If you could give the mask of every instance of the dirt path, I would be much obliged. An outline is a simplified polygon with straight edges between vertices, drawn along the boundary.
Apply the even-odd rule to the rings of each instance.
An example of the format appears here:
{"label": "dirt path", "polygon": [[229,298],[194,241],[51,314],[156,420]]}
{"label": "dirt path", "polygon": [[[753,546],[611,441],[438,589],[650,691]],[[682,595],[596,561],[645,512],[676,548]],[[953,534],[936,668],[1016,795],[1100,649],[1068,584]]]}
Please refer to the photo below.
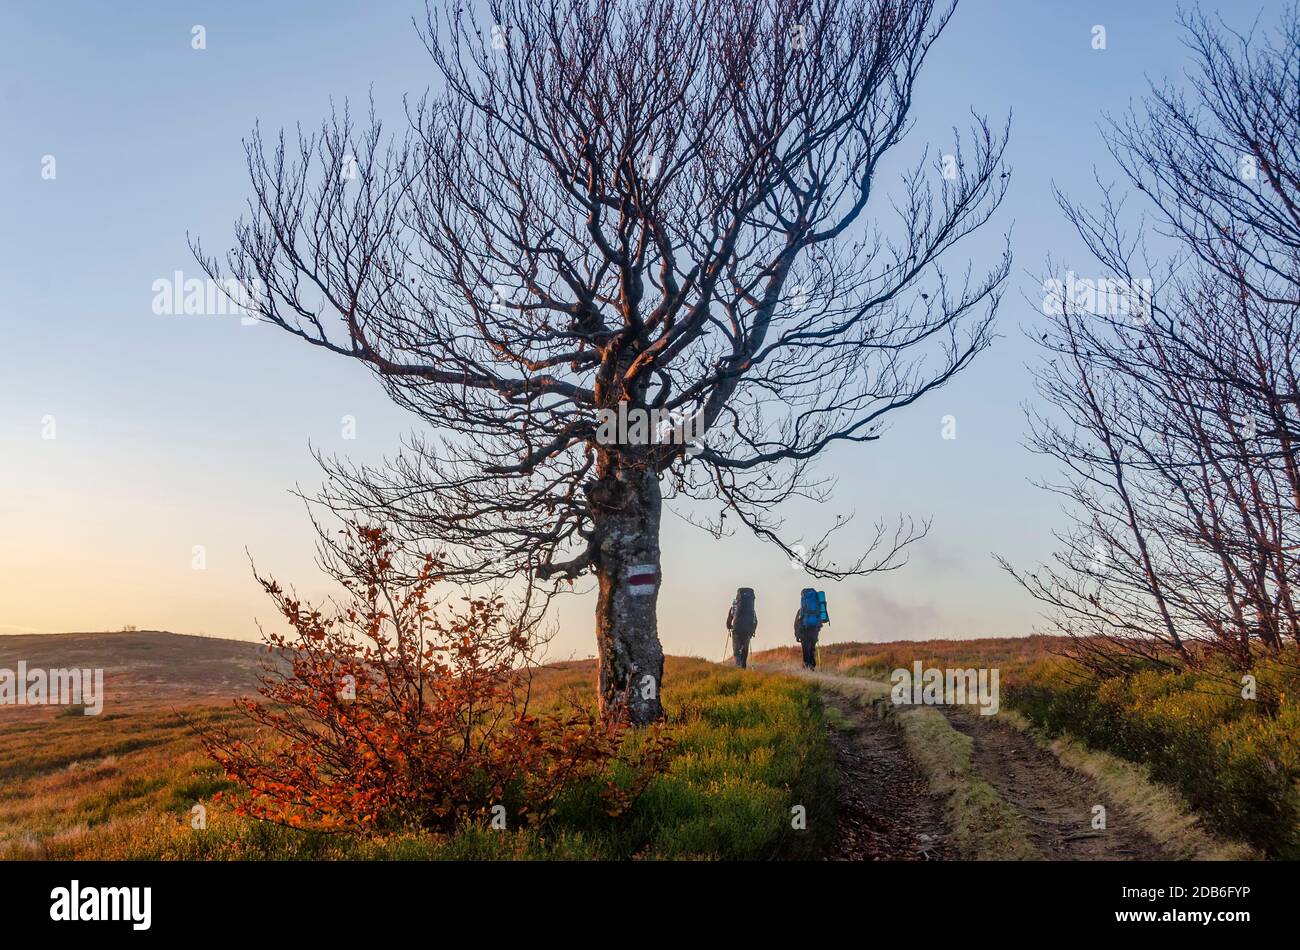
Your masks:
{"label": "dirt path", "polygon": [[930,794],[927,784],[911,759],[898,732],[862,706],[842,687],[822,690],[827,704],[838,712],[837,723],[829,730],[841,778],[840,802],[834,848],[828,857],[833,860],[933,860],[950,858],[940,803]]}
{"label": "dirt path", "polygon": [[[947,839],[942,803],[934,798],[897,729],[862,706],[863,682],[847,676],[799,673],[821,684],[826,703],[838,712],[839,724],[830,732],[842,778],[837,846],[831,857],[840,860],[913,859],[953,859],[959,856]],[[972,767],[1027,824],[1029,841],[1040,857],[1051,860],[1158,860],[1170,857],[1134,820],[1105,796],[1091,778],[1061,765],[1055,756],[1008,723],[953,707],[938,707],[954,728],[973,739]],[[1093,807],[1100,804],[1106,808],[1106,830],[1092,829]]]}
{"label": "dirt path", "polygon": [[[942,711],[954,728],[974,739],[973,767],[1030,826],[1030,838],[1037,852],[1049,860],[1166,860],[1170,856],[1128,815],[1105,796],[1091,778],[1061,765],[1055,756],[1009,724],[955,707],[942,707]],[[1105,831],[1092,828],[1093,810],[1098,804],[1105,807]]]}

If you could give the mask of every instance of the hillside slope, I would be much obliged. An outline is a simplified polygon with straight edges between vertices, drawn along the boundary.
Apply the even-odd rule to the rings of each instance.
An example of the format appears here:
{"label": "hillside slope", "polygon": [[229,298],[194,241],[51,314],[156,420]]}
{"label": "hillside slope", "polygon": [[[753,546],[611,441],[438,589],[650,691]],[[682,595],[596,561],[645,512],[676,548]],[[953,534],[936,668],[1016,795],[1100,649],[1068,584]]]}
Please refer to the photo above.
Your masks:
{"label": "hillside slope", "polygon": [[[218,698],[247,694],[255,689],[259,665],[268,658],[264,647],[256,642],[192,636],[160,631],[136,631],[14,635],[0,636],[0,668],[15,669],[21,660],[30,669],[104,669],[106,711],[112,708],[203,697]],[[2,712],[18,714],[28,707],[12,707]]]}

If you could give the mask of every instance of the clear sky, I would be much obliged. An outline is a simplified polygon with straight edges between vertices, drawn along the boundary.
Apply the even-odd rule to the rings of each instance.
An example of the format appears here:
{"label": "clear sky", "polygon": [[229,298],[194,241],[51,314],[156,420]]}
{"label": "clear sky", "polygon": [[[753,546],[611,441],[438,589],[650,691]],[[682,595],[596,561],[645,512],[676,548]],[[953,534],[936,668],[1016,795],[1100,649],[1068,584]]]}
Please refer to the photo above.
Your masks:
{"label": "clear sky", "polygon": [[[313,531],[290,489],[320,483],[309,446],[376,460],[419,421],[391,407],[365,368],[314,349],[272,328],[242,325],[237,317],[155,315],[152,283],[179,270],[199,277],[185,240],[190,231],[214,249],[227,246],[248,192],[240,140],[259,118],[265,127],[314,125],[336,100],[374,98],[382,114],[398,117],[402,94],[424,90],[435,78],[409,20],[423,8],[414,0],[367,2],[7,0],[0,16],[0,181],[0,633],[138,627],[254,639],[256,619],[275,620],[250,574],[248,559],[309,595],[328,590],[313,568]],[[964,0],[918,84],[915,131],[899,153],[914,159],[927,144],[942,151],[974,107],[998,123],[1011,112],[1011,192],[993,224],[959,250],[986,261],[1010,230],[1016,258],[994,346],[952,385],[897,416],[882,442],[836,449],[822,468],[839,479],[833,506],[788,512],[816,527],[852,510],[861,525],[902,512],[934,518],[933,530],[902,571],[829,585],[830,640],[1022,635],[1037,623],[1037,608],[991,560],[994,551],[1026,566],[1051,555],[1052,529],[1064,523],[1055,500],[1028,484],[1045,464],[1024,449],[1022,403],[1033,396],[1027,364],[1038,357],[1021,332],[1035,323],[1046,255],[1087,274],[1090,266],[1050,198],[1053,181],[1080,198],[1095,194],[1093,170],[1114,179],[1097,123],[1145,92],[1147,78],[1179,74],[1188,63],[1170,0]],[[759,647],[787,643],[803,577],[779,552],[745,536],[716,540],[667,515],[659,623],[667,651],[717,657],[724,647],[723,617],[737,585],[758,589]],[[573,596],[560,605],[556,657],[592,653],[591,600]],[[1232,24],[1275,19],[1281,3],[1226,5]],[[940,438],[944,415],[957,417],[957,439]],[[195,24],[206,29],[206,50],[190,48]],[[1096,25],[1106,28],[1106,49],[1091,48]],[[356,419],[356,439],[343,439],[343,416]],[[205,549],[206,569],[194,570],[194,546]]]}

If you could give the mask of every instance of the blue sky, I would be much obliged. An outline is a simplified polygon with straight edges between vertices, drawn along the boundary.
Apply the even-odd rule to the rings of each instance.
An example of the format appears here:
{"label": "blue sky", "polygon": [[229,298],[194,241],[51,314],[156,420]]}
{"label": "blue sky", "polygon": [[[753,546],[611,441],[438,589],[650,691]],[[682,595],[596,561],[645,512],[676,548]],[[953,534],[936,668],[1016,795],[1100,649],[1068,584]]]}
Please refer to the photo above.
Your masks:
{"label": "blue sky", "polygon": [[[248,192],[240,140],[258,119],[267,127],[314,125],[336,101],[373,96],[382,114],[397,117],[403,94],[424,90],[435,78],[409,20],[422,8],[411,2],[13,2],[0,25],[0,171],[4,192],[0,268],[0,632],[114,629],[125,624],[241,638],[256,637],[255,618],[274,620],[249,571],[248,558],[308,594],[326,592],[312,565],[312,530],[289,489],[320,482],[308,446],[376,460],[418,421],[393,409],[365,369],[238,318],[155,315],[151,283],[176,271],[198,275],[185,240],[188,231],[213,248],[226,247]],[[788,511],[816,527],[852,510],[861,525],[902,512],[934,518],[933,530],[902,571],[829,585],[830,640],[1019,635],[1033,630],[1038,609],[990,559],[994,551],[1026,566],[1051,555],[1051,530],[1065,524],[1055,500],[1028,484],[1045,465],[1023,448],[1023,402],[1032,397],[1028,365],[1038,357],[1020,330],[1034,325],[1046,256],[1088,274],[1090,265],[1050,198],[1053,181],[1083,200],[1094,194],[1093,171],[1115,178],[1097,124],[1145,92],[1147,78],[1178,74],[1188,65],[1172,0],[1139,3],[1053,0],[964,0],[918,84],[915,129],[899,156],[943,148],[973,108],[999,123],[1010,111],[1012,188],[994,222],[960,250],[987,262],[1010,230],[1016,258],[994,345],[956,383],[896,417],[882,442],[837,449],[822,466],[839,480],[833,505]],[[667,516],[660,632],[668,652],[716,656],[722,652],[726,608],[737,585],[758,589],[760,646],[785,644],[803,577],[777,552],[743,535],[719,541]],[[555,657],[591,653],[591,601],[575,596],[561,604]],[[1225,13],[1234,25],[1275,18],[1281,3],[1242,4]],[[957,439],[941,439],[941,417],[957,417]],[[341,438],[344,415],[356,417],[356,440]],[[206,29],[206,50],[190,48],[195,24]],[[1106,49],[1091,48],[1095,25],[1106,27]],[[193,569],[194,546],[206,550],[206,569]],[[56,178],[41,175],[47,154],[55,158]]]}

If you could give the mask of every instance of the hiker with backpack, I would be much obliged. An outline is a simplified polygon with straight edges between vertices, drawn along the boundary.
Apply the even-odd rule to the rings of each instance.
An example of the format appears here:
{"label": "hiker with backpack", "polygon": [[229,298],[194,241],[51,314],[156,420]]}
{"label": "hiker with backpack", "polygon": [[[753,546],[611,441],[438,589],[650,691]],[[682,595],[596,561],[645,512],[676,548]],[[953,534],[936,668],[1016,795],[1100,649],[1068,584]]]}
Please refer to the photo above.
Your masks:
{"label": "hiker with backpack", "polygon": [[752,588],[743,587],[738,590],[727,617],[727,628],[730,634],[735,662],[738,668],[746,668],[750,643],[756,632],[757,621],[754,592]]}
{"label": "hiker with backpack", "polygon": [[817,641],[822,625],[829,622],[824,593],[811,588],[805,588],[801,593],[800,606],[795,618],[794,625],[795,638],[802,645],[803,666],[811,671],[816,668],[816,653]]}

